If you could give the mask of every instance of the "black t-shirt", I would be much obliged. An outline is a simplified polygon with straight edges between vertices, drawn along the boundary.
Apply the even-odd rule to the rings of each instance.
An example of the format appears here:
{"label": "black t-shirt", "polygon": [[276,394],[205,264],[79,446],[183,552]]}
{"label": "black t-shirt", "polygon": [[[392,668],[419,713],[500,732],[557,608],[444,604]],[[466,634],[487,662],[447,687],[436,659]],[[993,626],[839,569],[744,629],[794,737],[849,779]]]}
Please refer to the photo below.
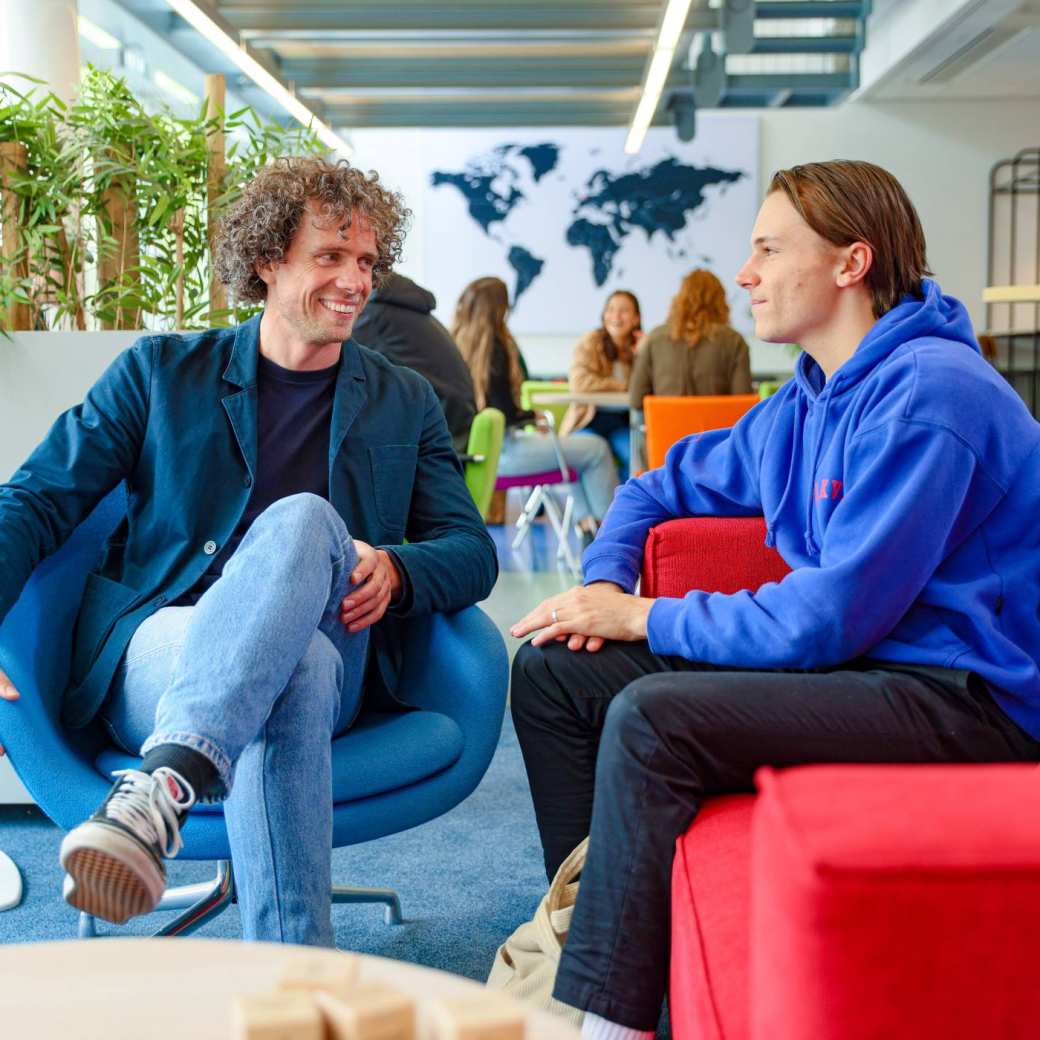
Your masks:
{"label": "black t-shirt", "polygon": [[235,551],[256,517],[277,500],[297,493],[310,492],[327,500],[331,418],[339,363],[328,368],[312,371],[288,370],[259,355],[257,376],[257,465],[251,496],[243,517],[229,540],[194,587],[177,601],[175,605],[193,605],[220,576],[226,562]]}

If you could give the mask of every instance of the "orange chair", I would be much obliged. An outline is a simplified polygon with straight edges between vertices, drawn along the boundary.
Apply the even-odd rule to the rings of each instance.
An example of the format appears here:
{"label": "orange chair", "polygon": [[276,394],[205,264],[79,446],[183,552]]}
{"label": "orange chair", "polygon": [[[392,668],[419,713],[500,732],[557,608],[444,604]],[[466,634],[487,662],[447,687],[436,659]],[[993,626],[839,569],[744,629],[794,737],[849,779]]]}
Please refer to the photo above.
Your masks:
{"label": "orange chair", "polygon": [[663,465],[667,451],[676,442],[689,434],[731,427],[760,400],[758,393],[745,395],[646,396],[643,401],[646,436],[647,467],[653,469]]}

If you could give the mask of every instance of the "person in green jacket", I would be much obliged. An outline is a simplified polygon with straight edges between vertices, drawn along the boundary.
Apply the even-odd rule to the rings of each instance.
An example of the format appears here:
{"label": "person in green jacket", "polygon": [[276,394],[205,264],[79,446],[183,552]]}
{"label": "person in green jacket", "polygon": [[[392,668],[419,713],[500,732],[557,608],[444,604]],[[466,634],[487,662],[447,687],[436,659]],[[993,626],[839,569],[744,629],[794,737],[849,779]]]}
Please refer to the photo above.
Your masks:
{"label": "person in green jacket", "polygon": [[[260,171],[222,223],[215,256],[217,272],[235,300],[263,304],[261,314],[239,326],[194,334],[145,336],[117,358],[80,405],[60,416],[47,437],[0,492],[0,619],[8,612],[38,561],[55,550],[110,491],[125,484],[128,509],[85,588],[74,639],[72,682],[62,706],[65,724],[79,728],[99,717],[117,745],[144,756],[139,768],[122,772],[98,812],[67,835],[61,847],[66,899],[80,910],[118,923],[156,907],[165,885],[164,859],[177,854],[184,815],[197,801],[223,799],[245,938],[331,946],[331,739],[353,724],[364,694],[393,703],[400,658],[401,622],[411,615],[458,609],[487,597],[498,573],[494,547],[468,493],[440,405],[428,381],[352,341],[352,327],[372,291],[400,255],[408,212],[400,197],[344,162],[287,157]],[[18,698],[8,678],[0,673],[0,697]]]}

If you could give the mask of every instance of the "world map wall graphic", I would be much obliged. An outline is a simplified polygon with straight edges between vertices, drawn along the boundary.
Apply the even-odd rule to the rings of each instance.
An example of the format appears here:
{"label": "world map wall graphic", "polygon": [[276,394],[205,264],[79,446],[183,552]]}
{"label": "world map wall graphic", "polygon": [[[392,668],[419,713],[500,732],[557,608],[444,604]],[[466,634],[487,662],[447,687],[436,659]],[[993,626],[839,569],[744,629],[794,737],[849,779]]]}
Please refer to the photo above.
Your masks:
{"label": "world map wall graphic", "polygon": [[596,326],[608,293],[621,287],[635,292],[641,301],[645,328],[665,321],[669,303],[684,275],[697,266],[712,268],[729,288],[735,326],[750,329],[745,300],[731,280],[748,255],[751,228],[759,203],[758,117],[739,114],[703,113],[694,142],[680,143],[671,129],[651,129],[638,155],[624,155],[625,128],[568,128],[381,131],[358,137],[365,146],[362,160],[379,170],[382,181],[399,188],[420,215],[417,230],[406,244],[406,257],[419,268],[419,280],[438,297],[437,315],[449,325],[461,290],[475,278],[493,274],[506,281],[512,302],[509,325],[517,333],[571,335]]}
{"label": "world map wall graphic", "polygon": [[[615,258],[629,235],[640,231],[650,240],[659,233],[671,242],[688,227],[690,217],[706,203],[706,189],[719,185],[732,184],[749,175],[745,171],[693,166],[670,156],[646,168],[618,174],[606,169],[596,170],[577,199],[563,238],[569,247],[587,250],[596,287],[605,286],[612,272]],[[517,205],[529,197],[517,184],[524,179],[516,164],[527,162],[534,185],[559,165],[561,147],[546,141],[536,145],[503,144],[475,160],[462,172],[433,171],[432,186],[451,185],[463,195],[470,217],[488,235],[494,224],[504,222]],[[507,261],[516,273],[512,299],[516,308],[525,292],[546,268],[546,258],[538,257],[522,244],[508,243]]]}

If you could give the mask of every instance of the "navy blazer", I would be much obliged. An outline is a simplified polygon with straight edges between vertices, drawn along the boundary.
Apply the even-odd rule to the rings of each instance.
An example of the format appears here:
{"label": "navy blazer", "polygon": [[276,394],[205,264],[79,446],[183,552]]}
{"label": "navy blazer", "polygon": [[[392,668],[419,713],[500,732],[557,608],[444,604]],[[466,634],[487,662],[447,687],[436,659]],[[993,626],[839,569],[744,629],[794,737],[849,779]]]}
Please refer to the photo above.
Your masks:
{"label": "navy blazer", "polygon": [[[64,698],[64,722],[71,727],[83,727],[97,714],[131,636],[146,617],[192,588],[210,564],[214,542],[218,551],[234,532],[247,506],[256,472],[257,438],[256,382],[260,316],[239,326],[193,334],[145,336],[117,357],[80,404],[61,415],[43,441],[0,493],[0,620],[10,609],[38,561],[55,550],[108,492],[124,481],[128,495],[127,515],[110,537],[100,567],[87,578],[75,633],[70,687]],[[344,344],[333,404],[329,454],[329,499],[354,537],[391,550],[404,572],[405,595],[373,629],[372,640],[380,677],[390,693],[394,690],[401,660],[399,622],[409,615],[457,609],[487,597],[498,574],[495,548],[468,492],[438,400],[426,379],[349,340]]]}

